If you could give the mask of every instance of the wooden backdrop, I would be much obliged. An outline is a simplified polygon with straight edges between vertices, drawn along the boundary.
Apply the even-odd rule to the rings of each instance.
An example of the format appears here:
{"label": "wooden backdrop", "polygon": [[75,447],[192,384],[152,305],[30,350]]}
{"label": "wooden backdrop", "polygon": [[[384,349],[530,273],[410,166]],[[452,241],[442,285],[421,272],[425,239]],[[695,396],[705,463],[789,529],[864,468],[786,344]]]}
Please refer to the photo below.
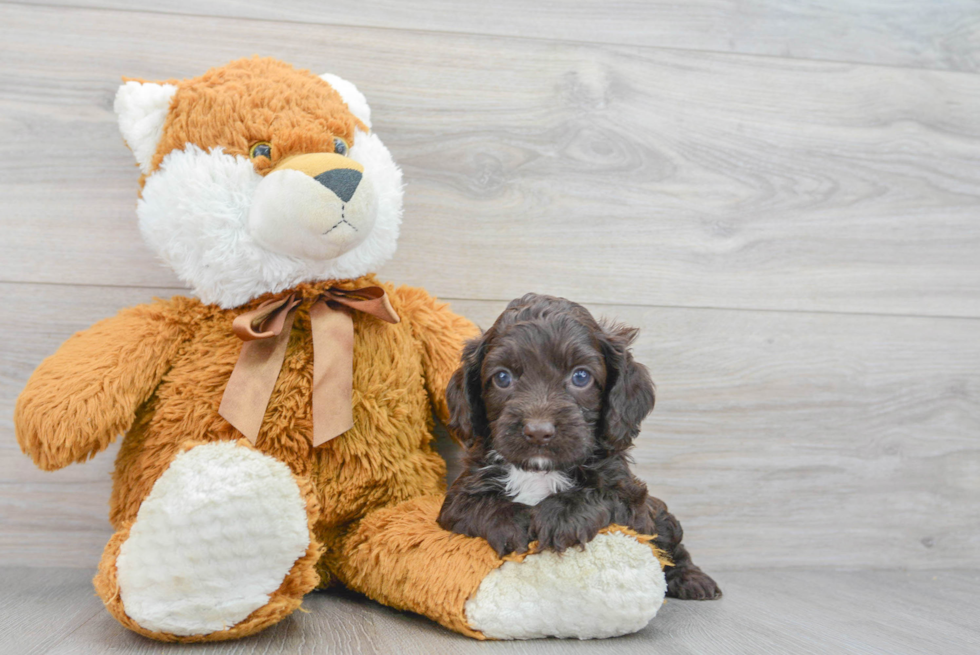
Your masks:
{"label": "wooden backdrop", "polygon": [[157,79],[193,76],[235,58],[258,53],[349,78],[366,93],[374,109],[375,127],[404,169],[408,194],[400,249],[382,277],[427,288],[485,327],[511,298],[531,290],[567,296],[643,330],[635,353],[652,369],[660,395],[636,448],[637,471],[682,519],[692,551],[706,567],[976,567],[980,562],[980,33],[980,10],[970,0],[869,0],[858,3],[713,0],[625,2],[323,2],[52,0],[44,4],[0,2],[0,302],[0,559],[8,565],[93,567],[110,532],[106,517],[114,447],[87,464],[43,474],[18,451],[12,428],[13,402],[34,367],[69,335],[126,306],[184,291],[140,241],[135,216],[137,170],[117,131],[111,105],[120,75]]}

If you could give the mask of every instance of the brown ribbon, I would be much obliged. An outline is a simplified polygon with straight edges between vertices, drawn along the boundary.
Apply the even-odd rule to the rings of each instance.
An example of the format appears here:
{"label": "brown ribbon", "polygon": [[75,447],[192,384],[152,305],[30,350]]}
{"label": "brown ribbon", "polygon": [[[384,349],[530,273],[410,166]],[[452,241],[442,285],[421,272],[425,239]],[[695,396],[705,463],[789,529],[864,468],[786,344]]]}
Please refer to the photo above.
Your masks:
{"label": "brown ribbon", "polygon": [[[363,312],[390,323],[398,323],[399,319],[383,289],[378,286],[352,290],[330,288],[314,301],[309,310],[314,353],[312,395],[313,447],[319,446],[353,427],[352,403],[353,353],[354,334],[352,317],[348,309]],[[303,301],[293,292],[284,297],[270,300],[234,318],[232,330],[243,342],[241,353],[227,384],[218,413],[252,442],[256,442],[271,395],[284,361],[296,307]]]}

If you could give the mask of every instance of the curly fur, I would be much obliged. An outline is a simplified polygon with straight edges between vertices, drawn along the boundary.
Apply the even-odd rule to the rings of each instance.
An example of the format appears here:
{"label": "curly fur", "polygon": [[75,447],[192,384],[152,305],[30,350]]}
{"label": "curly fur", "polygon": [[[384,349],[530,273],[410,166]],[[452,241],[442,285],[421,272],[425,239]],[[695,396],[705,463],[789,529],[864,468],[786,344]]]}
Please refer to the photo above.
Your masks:
{"label": "curly fur", "polygon": [[[461,364],[447,388],[452,430],[468,447],[465,469],[448,493],[438,520],[445,529],[485,538],[498,553],[525,552],[532,540],[542,547],[560,552],[589,542],[610,523],[626,525],[642,534],[656,535],[654,542],[673,562],[667,570],[668,594],[680,598],[717,598],[721,593],[714,581],[694,565],[682,542],[682,528],[663,502],[648,495],[646,485],[631,473],[627,453],[654,404],[654,386],[645,367],[634,361],[629,349],[638,332],[634,328],[596,321],[583,306],[560,298],[530,294],[512,302],[486,333],[466,344]],[[576,370],[588,373],[589,383],[579,386],[573,382]],[[547,488],[545,480],[533,476],[560,476],[561,483]],[[494,381],[502,370],[513,380],[504,386]],[[514,483],[516,470],[526,480],[520,488]],[[535,433],[539,425],[548,425],[548,432]]]}

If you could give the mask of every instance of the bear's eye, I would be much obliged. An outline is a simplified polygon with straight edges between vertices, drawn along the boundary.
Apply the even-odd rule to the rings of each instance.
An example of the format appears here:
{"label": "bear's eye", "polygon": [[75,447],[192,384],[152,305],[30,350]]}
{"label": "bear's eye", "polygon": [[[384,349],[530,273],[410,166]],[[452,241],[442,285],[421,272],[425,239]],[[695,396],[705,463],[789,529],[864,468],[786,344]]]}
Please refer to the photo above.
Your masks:
{"label": "bear's eye", "polygon": [[334,140],[335,153],[341,155],[346,156],[349,150],[349,147],[346,141],[338,137],[335,137]]}
{"label": "bear's eye", "polygon": [[271,144],[267,142],[257,142],[251,146],[249,154],[252,159],[259,157],[263,157],[271,159]]}

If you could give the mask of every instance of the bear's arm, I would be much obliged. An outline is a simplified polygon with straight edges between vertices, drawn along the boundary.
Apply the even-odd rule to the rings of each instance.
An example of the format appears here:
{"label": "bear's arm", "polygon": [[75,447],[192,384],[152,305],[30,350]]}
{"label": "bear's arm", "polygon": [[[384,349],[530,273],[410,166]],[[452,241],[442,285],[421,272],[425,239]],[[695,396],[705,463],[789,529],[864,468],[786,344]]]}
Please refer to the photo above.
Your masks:
{"label": "bear's arm", "polygon": [[430,398],[438,418],[446,425],[450,420],[445,394],[450,377],[460,365],[460,355],[465,341],[479,335],[480,331],[472,322],[450,311],[448,304],[439,301],[420,288],[400,287],[396,293],[401,301],[399,310],[403,319],[409,321],[416,338],[421,344],[425,383]]}
{"label": "bear's arm", "polygon": [[116,437],[129,429],[139,406],[149,398],[168,369],[186,331],[187,316],[179,310],[174,301],[157,301],[126,309],[69,338],[55,353],[43,361],[31,376],[17,401],[14,414],[16,436],[21,448],[42,469],[55,470],[74,462],[85,461],[107,447]]}

